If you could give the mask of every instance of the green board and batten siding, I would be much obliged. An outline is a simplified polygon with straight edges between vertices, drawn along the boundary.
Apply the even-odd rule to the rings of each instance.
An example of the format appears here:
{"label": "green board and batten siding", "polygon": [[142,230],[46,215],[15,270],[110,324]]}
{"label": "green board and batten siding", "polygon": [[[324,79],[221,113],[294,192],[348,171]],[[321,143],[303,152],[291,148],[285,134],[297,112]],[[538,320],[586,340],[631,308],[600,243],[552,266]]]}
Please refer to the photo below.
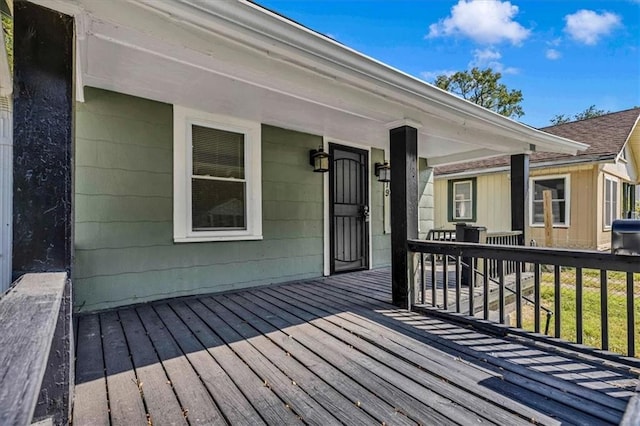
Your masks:
{"label": "green board and batten siding", "polygon": [[[322,175],[312,172],[308,163],[308,151],[322,142],[322,137],[266,126],[262,126],[263,240],[207,243],[173,243],[173,153],[172,106],[139,98],[96,89],[86,88],[84,102],[76,105],[75,242],[74,286],[76,309],[88,311],[170,297],[218,291],[321,276],[323,265],[323,210]],[[374,267],[389,264],[389,235],[382,235],[382,209],[375,207],[373,221]],[[373,203],[382,201],[382,185],[372,185]],[[382,151],[373,150],[372,156],[382,158]]]}

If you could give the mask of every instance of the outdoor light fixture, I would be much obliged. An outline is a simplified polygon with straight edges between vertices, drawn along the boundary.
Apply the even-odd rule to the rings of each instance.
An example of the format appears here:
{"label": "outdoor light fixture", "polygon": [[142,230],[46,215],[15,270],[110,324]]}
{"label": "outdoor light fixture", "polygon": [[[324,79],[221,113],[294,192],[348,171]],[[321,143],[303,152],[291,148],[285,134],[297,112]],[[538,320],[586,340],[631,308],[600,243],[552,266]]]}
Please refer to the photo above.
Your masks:
{"label": "outdoor light fixture", "polygon": [[330,157],[328,153],[324,152],[321,145],[317,150],[311,150],[309,154],[310,154],[310,163],[314,168],[314,172],[323,173],[329,171],[329,159]]}
{"label": "outdoor light fixture", "polygon": [[389,163],[385,161],[384,163],[375,163],[375,177],[376,175],[378,181],[383,183],[390,182],[391,180],[390,167]]}

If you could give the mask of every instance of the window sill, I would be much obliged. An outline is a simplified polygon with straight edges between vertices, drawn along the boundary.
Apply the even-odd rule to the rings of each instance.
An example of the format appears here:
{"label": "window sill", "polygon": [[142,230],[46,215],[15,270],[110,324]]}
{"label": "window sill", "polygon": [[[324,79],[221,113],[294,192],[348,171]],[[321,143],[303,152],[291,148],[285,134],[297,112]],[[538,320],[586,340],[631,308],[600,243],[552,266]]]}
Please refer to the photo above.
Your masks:
{"label": "window sill", "polygon": [[174,237],[173,239],[174,243],[187,243],[210,242],[238,241],[250,241],[263,240],[263,235],[236,235],[234,236],[204,236],[182,237]]}

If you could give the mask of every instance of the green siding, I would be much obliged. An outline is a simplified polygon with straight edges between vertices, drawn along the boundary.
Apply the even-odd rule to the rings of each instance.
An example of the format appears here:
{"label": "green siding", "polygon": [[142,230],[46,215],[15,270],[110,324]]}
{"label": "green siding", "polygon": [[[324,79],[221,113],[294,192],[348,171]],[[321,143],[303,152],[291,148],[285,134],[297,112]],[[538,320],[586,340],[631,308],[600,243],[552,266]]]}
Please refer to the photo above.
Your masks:
{"label": "green siding", "polygon": [[[391,245],[390,234],[384,234],[384,191],[386,187],[385,184],[378,182],[373,165],[377,162],[384,163],[384,151],[377,149],[371,149],[371,164],[372,164],[370,176],[371,186],[371,201],[370,199],[371,211],[372,242],[371,246],[372,251],[372,268],[376,268],[390,266],[391,258]],[[391,201],[387,195],[387,202]]]}
{"label": "green siding", "polygon": [[[74,298],[78,310],[88,311],[176,296],[232,290],[244,287],[322,276],[323,266],[323,179],[321,174],[312,172],[308,163],[309,150],[322,144],[321,137],[264,125],[262,129],[263,219],[263,240],[198,243],[173,243],[173,153],[172,106],[102,90],[85,88],[85,102],[76,105],[75,238]],[[390,238],[383,231],[383,187],[372,174],[372,233],[373,267],[387,266],[390,261]],[[382,161],[384,152],[373,149],[372,162]]]}

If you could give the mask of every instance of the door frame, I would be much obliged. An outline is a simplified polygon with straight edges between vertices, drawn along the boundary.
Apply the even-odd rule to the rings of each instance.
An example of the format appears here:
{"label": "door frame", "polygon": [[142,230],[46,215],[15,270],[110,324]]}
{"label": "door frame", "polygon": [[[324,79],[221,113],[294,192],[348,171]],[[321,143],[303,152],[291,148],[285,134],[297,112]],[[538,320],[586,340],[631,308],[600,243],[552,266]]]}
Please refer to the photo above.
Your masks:
{"label": "door frame", "polygon": [[[324,256],[323,275],[327,276],[331,275],[331,245],[330,200],[329,172],[323,174],[323,209],[324,223],[323,252]],[[329,143],[359,149],[367,152],[368,160],[368,174],[367,178],[368,184],[366,189],[369,206],[370,217],[373,217],[371,197],[371,188],[372,182],[371,173],[372,169],[371,158],[371,147],[366,145],[356,143],[325,136],[323,138],[323,150],[329,153]],[[368,269],[372,268],[373,255],[372,254],[372,224],[370,219],[368,229]]]}

